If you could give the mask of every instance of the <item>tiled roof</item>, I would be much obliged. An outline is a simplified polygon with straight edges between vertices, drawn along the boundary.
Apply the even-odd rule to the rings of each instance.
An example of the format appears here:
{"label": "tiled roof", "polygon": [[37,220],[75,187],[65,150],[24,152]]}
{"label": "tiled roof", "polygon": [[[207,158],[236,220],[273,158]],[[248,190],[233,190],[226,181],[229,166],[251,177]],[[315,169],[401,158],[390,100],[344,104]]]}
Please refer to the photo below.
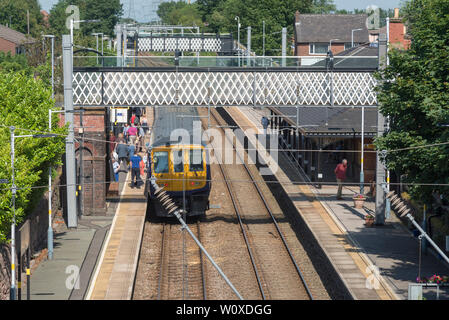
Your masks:
{"label": "tiled roof", "polygon": [[[358,136],[361,132],[361,127],[362,109],[359,105],[353,108],[347,107],[330,107],[326,108],[320,107],[299,107],[299,125],[302,131],[307,135],[319,134],[324,135],[335,135],[340,136],[354,135]],[[377,130],[377,107],[367,107],[365,110],[365,122],[364,129],[367,136],[376,134]],[[285,115],[296,116],[296,107],[285,107],[276,109]],[[291,118],[292,126],[296,122],[295,118]]]}
{"label": "tiled roof", "polygon": [[31,38],[27,38],[25,34],[22,33],[2,25],[0,25],[0,37],[16,44],[20,44],[32,42],[34,40]]}
{"label": "tiled roof", "polygon": [[369,33],[366,25],[367,15],[363,14],[349,14],[345,15],[339,14],[301,14],[299,17],[299,25],[296,25],[296,43],[328,42],[332,39],[341,39],[334,42],[343,42],[347,43],[351,42],[351,38],[352,30],[361,28],[364,30],[356,31],[354,33],[354,42],[361,43],[369,42]]}

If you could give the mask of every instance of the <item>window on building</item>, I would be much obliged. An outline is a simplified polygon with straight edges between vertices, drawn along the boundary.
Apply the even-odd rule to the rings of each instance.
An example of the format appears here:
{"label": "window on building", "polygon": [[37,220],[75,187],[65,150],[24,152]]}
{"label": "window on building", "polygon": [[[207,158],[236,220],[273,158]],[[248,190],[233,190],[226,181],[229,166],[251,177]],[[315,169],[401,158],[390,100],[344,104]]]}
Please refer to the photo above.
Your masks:
{"label": "window on building", "polygon": [[[351,48],[352,47],[352,43],[345,43],[344,46],[345,46],[345,50],[347,50]],[[359,45],[359,43],[354,42],[354,47],[360,46]]]}
{"label": "window on building", "polygon": [[312,54],[326,54],[328,51],[328,44],[326,43],[311,43],[309,47],[309,53]]}

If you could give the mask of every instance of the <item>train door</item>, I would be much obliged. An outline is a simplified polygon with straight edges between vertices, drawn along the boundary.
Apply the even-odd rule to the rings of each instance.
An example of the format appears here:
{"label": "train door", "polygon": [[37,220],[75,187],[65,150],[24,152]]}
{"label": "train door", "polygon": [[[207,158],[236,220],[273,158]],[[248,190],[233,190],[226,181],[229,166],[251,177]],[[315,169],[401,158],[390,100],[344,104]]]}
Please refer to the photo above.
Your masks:
{"label": "train door", "polygon": [[185,183],[184,179],[185,167],[185,159],[184,150],[181,148],[173,148],[172,151],[172,158],[171,163],[173,164],[172,173],[173,180],[172,182],[173,190],[180,191],[185,190]]}

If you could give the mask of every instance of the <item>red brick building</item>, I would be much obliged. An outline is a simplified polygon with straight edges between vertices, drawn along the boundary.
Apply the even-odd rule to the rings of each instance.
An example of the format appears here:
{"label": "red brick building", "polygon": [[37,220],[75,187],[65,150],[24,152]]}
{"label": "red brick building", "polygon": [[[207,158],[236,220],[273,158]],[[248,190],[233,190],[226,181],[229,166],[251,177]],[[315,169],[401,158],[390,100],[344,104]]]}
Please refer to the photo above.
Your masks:
{"label": "red brick building", "polygon": [[300,56],[321,57],[325,56],[330,49],[334,55],[349,49],[352,47],[352,39],[354,43],[354,46],[369,43],[370,37],[366,24],[367,15],[363,14],[350,14],[346,15],[340,14],[301,14],[297,11],[295,15],[295,55]]}
{"label": "red brick building", "polygon": [[387,21],[388,39],[390,47],[396,48],[403,49],[407,50],[410,46],[411,42],[407,35],[407,28],[403,21],[399,16],[399,9],[395,7],[394,17],[389,19],[389,21]]}
{"label": "red brick building", "polygon": [[24,34],[2,25],[0,25],[0,52],[11,53],[11,55],[19,54],[24,52],[24,45],[28,43],[32,42],[32,38],[28,37]]}

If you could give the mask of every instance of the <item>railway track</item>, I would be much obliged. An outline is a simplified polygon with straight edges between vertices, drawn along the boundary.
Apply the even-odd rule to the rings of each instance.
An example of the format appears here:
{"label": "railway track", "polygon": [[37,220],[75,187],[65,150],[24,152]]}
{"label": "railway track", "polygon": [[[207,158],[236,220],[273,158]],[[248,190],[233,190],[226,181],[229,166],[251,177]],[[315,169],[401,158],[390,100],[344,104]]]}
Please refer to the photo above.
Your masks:
{"label": "railway track", "polygon": [[[181,231],[179,224],[162,223],[162,235],[160,257],[160,264],[157,288],[157,300],[207,300],[205,269],[202,252],[195,243],[186,233]],[[196,224],[188,225],[200,240],[200,220]]]}
{"label": "railway track", "polygon": [[[254,176],[254,168],[250,168],[241,158],[242,165],[225,165],[218,163],[232,201],[233,206],[251,262],[261,299],[313,299],[312,294],[300,269],[295,260],[273,212]],[[214,109],[211,113],[212,119],[220,126],[227,126]],[[232,180],[246,180],[254,182],[244,185],[240,182],[232,182]],[[239,157],[233,143],[235,158]],[[254,195],[250,198],[246,197],[248,194]]]}

